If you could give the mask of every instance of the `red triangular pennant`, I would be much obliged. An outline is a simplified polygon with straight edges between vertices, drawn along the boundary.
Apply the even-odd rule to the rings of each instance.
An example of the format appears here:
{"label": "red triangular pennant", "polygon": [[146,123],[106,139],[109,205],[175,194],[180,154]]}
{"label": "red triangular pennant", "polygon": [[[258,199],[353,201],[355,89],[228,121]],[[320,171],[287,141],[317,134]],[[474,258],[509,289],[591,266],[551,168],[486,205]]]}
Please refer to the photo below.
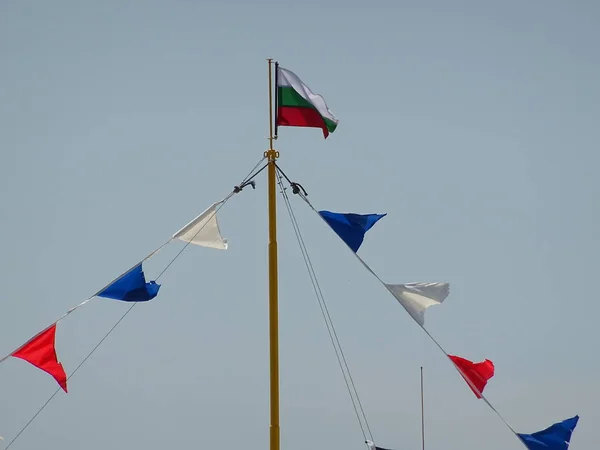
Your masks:
{"label": "red triangular pennant", "polygon": [[11,356],[22,359],[26,361],[53,376],[64,391],[67,392],[67,376],[63,368],[62,364],[58,362],[55,347],[55,343],[56,323],[51,326],[37,335],[17,350],[11,354]]}
{"label": "red triangular pennant", "polygon": [[486,359],[485,361],[474,363],[458,356],[448,355],[448,356],[454,363],[463,377],[468,382],[469,386],[476,396],[477,398],[481,398],[480,392],[482,394],[488,380],[494,376],[494,365],[492,361]]}

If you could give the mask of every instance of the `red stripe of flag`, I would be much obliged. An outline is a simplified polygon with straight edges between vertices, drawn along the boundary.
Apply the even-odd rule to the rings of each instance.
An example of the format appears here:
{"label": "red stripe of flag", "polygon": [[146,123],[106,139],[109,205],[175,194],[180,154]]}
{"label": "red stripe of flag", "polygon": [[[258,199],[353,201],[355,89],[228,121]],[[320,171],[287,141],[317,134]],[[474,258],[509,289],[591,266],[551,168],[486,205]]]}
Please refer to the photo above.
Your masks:
{"label": "red stripe of flag", "polygon": [[51,375],[66,393],[67,391],[67,376],[63,368],[62,364],[58,362],[55,347],[55,343],[56,323],[40,333],[25,344],[20,348],[11,354],[11,356],[22,359]]}
{"label": "red stripe of flag", "polygon": [[282,126],[302,127],[321,128],[323,131],[324,138],[327,138],[329,134],[327,127],[323,118],[318,111],[312,108],[305,107],[279,106],[278,108],[277,121],[277,125]]}

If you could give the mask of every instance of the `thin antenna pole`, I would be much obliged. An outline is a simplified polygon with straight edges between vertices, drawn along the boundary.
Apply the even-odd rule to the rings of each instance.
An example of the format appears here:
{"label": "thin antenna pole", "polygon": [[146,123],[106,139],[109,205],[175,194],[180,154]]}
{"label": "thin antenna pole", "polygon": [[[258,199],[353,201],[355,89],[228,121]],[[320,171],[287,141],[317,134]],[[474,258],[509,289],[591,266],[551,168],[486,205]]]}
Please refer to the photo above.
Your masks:
{"label": "thin antenna pole", "polygon": [[425,448],[425,441],[424,420],[424,393],[423,372],[423,367],[420,368],[421,388],[421,407],[422,437],[422,450],[426,449]]}
{"label": "thin antenna pole", "polygon": [[279,73],[279,64],[276,60],[275,65],[275,108],[274,106],[275,111],[275,115],[274,126],[275,130],[274,135],[274,139],[278,139],[278,118],[279,96],[279,85],[278,81]]}
{"label": "thin antenna pole", "polygon": [[270,364],[270,450],[280,450],[279,402],[279,359],[278,336],[278,261],[276,215],[276,160],[280,153],[273,148],[273,112],[272,59],[268,59],[269,111],[269,150],[263,153],[268,160],[268,201],[269,237],[268,251],[269,269],[269,342]]}
{"label": "thin antenna pole", "polygon": [[273,150],[273,142],[274,138],[273,131],[273,98],[272,75],[272,67],[273,61],[270,57],[268,60],[268,77],[269,91],[268,95],[269,99],[269,139],[270,143],[269,150]]}

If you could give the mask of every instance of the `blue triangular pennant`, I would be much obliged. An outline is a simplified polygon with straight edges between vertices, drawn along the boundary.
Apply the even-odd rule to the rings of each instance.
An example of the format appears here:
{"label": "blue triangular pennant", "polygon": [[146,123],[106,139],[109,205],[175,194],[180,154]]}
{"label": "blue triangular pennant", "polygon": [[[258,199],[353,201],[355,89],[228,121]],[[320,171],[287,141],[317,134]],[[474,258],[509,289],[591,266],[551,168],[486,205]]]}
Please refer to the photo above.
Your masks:
{"label": "blue triangular pennant", "polygon": [[368,214],[364,215],[352,213],[337,213],[323,210],[318,212],[321,216],[347,245],[356,253],[360,247],[363,241],[365,233],[380,219],[387,214]]}
{"label": "blue triangular pennant", "polygon": [[578,415],[555,424],[541,431],[530,434],[524,434],[518,433],[518,435],[527,447],[531,450],[566,450],[568,449],[571,436],[577,424],[579,417]]}
{"label": "blue triangular pennant", "polygon": [[131,270],[119,278],[96,295],[102,297],[131,302],[147,301],[156,297],[161,286],[154,281],[146,282],[145,276],[142,270],[142,262]]}

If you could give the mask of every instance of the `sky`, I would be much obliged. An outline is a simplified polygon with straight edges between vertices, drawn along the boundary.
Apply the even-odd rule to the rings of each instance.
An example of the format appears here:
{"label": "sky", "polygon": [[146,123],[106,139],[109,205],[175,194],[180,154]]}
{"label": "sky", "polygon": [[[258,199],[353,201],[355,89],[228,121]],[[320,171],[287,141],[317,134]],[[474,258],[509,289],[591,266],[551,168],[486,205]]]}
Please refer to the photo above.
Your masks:
{"label": "sky", "polygon": [[[0,3],[0,204],[2,210],[0,352],[6,355],[156,248],[193,217],[229,193],[260,159],[268,144],[267,57],[275,58],[324,98],[341,123],[326,141],[318,129],[281,128],[277,142],[282,170],[304,186],[315,208],[342,212],[387,213],[368,233],[359,253],[385,282],[450,282],[450,297],[426,313],[426,327],[448,352],[474,361],[493,360],[497,371],[484,393],[517,432],[531,433],[579,413],[580,420],[570,443],[573,450],[593,447],[600,400],[596,290],[600,186],[598,153],[600,6],[592,2],[528,1],[267,1],[26,1],[6,0]],[[59,393],[11,448],[105,449],[218,447],[264,450],[268,444],[267,197],[265,172],[257,177],[257,189],[236,194],[219,213],[220,230],[230,243],[226,251],[189,246],[160,279],[160,296],[132,311],[69,381],[69,394]],[[332,231],[296,196],[291,201],[377,445],[393,449],[420,448],[420,367],[424,367],[426,448],[506,450],[524,448],[497,416],[473,394],[448,361],[389,293],[364,269]],[[364,443],[286,211],[279,200],[281,419],[282,449],[328,448],[360,450]],[[56,389],[54,379],[23,361],[9,357],[0,369],[0,445],[6,446]],[[59,323],[56,344],[59,358],[69,375],[129,307],[129,303],[97,298]],[[153,280],[182,247],[175,242],[144,265],[147,277]]]}

